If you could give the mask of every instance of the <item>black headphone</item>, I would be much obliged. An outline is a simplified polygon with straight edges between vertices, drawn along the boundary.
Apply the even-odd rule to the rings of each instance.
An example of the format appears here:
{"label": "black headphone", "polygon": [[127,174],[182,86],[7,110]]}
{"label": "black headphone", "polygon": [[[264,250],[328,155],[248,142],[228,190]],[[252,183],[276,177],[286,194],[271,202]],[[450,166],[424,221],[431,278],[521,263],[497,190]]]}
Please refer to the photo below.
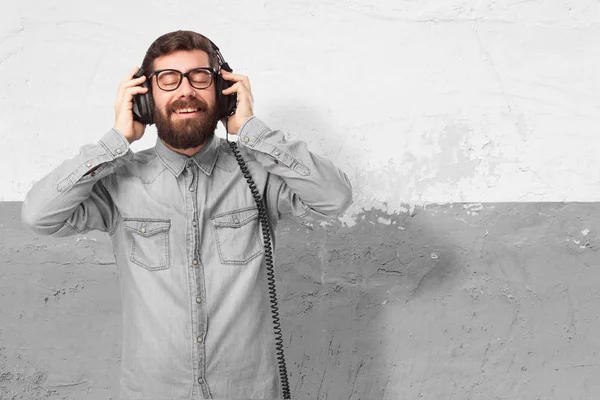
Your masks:
{"label": "black headphone", "polygon": [[[219,120],[232,115],[235,111],[237,103],[237,93],[226,95],[222,94],[222,90],[232,86],[235,82],[226,81],[222,76],[220,72],[221,68],[232,73],[232,70],[224,59],[219,49],[210,39],[206,38],[210,43],[218,58],[219,62],[219,69],[214,72],[213,80],[215,85],[217,113]],[[148,79],[139,86],[149,88],[145,94],[140,94],[134,95],[133,104],[133,119],[145,124],[154,124],[154,104],[152,94],[152,87]],[[134,79],[142,76],[146,73],[140,68],[133,77]]]}

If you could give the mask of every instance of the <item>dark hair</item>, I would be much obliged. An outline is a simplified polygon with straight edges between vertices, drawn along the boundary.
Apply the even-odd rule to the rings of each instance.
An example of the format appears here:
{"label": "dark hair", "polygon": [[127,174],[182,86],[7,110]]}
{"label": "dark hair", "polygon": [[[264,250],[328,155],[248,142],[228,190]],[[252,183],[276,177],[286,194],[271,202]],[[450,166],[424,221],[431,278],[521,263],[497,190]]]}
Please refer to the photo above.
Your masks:
{"label": "dark hair", "polygon": [[159,57],[170,54],[177,51],[184,50],[188,51],[195,50],[204,50],[209,56],[210,67],[216,70],[219,65],[219,59],[211,44],[210,40],[201,34],[192,31],[180,30],[177,31],[168,33],[157,38],[150,46],[147,51],[141,66],[147,76],[152,72],[154,60]]}

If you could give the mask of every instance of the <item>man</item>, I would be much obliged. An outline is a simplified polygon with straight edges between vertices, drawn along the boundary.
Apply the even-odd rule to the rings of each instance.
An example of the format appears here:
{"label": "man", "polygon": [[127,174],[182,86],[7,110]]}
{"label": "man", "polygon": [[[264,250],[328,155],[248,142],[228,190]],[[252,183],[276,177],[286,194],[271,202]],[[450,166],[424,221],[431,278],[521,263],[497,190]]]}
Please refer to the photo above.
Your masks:
{"label": "man", "polygon": [[[119,86],[115,107],[115,125],[97,143],[83,146],[77,156],[65,162],[34,185],[23,202],[22,222],[41,235],[69,236],[95,229],[109,233],[118,267],[122,297],[123,325],[121,399],[278,398],[281,393],[266,281],[262,235],[255,201],[227,142],[214,136],[218,112],[215,84],[218,74],[232,84],[222,95],[237,94],[237,111],[224,121],[229,134],[238,134],[240,151],[263,198],[272,232],[283,216],[304,220],[339,216],[351,203],[351,187],[346,175],[328,161],[308,151],[304,142],[285,140],[283,132],[270,129],[253,114],[253,100],[249,78],[219,69],[219,61],[209,40],[197,33],[179,30],[159,37],[149,48],[142,65],[147,75],[134,79],[137,68],[131,71]],[[132,99],[149,91],[140,85],[150,78],[158,138],[155,147],[133,154],[128,145],[142,137],[145,126],[132,117]]]}

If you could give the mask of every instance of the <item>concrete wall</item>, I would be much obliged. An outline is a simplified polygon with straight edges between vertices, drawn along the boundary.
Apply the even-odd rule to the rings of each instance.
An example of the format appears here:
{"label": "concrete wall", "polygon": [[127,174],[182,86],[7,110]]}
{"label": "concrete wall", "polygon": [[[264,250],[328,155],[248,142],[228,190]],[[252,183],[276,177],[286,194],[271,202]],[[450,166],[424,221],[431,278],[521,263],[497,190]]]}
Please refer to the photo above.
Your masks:
{"label": "concrete wall", "polygon": [[[291,223],[282,226],[276,255],[290,378],[294,398],[303,399],[589,399],[600,398],[598,323],[598,234],[600,190],[599,143],[600,2],[594,0],[486,2],[472,0],[430,1],[204,1],[90,2],[26,0],[5,5],[0,14],[0,110],[0,224],[0,399],[102,399],[116,397],[120,354],[120,307],[114,261],[107,239],[99,232],[61,240],[37,236],[23,229],[19,220],[20,203],[32,182],[111,128],[117,84],[134,65],[139,65],[148,45],[160,34],[177,29],[195,29],[214,40],[235,70],[251,78],[259,118],[308,142],[311,149],[332,159],[350,175],[355,191],[355,204],[339,221],[310,229]],[[134,149],[150,147],[157,137],[151,128]]]}

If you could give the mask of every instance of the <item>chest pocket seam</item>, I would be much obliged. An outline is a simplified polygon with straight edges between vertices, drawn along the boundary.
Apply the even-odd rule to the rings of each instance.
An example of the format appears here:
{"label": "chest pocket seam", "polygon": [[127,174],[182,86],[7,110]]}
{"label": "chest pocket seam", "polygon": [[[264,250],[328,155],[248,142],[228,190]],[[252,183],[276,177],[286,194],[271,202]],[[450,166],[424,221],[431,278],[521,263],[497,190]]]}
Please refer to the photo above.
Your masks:
{"label": "chest pocket seam", "polygon": [[[220,260],[224,264],[235,264],[239,265],[246,264],[264,252],[260,239],[259,220],[259,215],[257,207],[247,207],[218,214],[211,217],[212,224]],[[251,236],[247,238],[246,243],[235,242],[239,235],[243,239],[246,234]]]}
{"label": "chest pocket seam", "polygon": [[150,271],[163,270],[170,267],[169,238],[170,227],[171,223],[170,220],[145,218],[124,218],[122,221],[124,229],[130,232],[131,246],[130,261]]}

